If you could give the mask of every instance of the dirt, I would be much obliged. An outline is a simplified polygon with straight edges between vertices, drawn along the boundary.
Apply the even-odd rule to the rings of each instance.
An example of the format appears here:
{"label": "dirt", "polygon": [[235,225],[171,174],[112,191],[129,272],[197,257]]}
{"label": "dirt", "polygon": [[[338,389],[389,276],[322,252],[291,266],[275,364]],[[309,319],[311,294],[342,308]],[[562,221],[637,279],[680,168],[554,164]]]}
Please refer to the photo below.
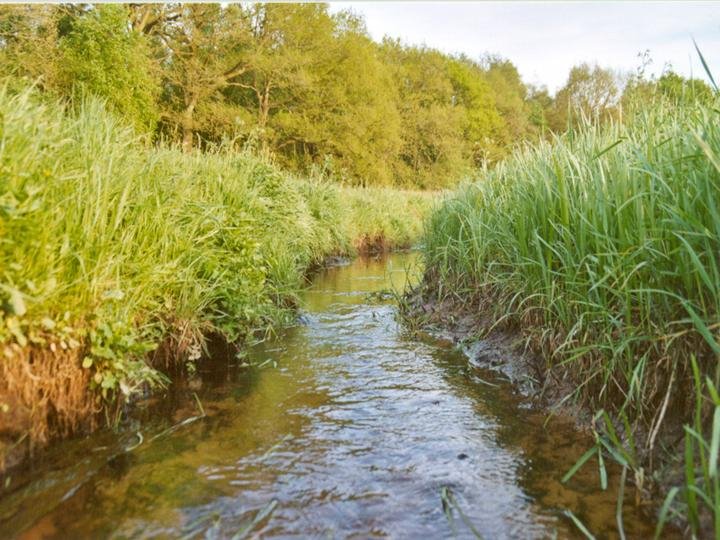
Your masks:
{"label": "dirt", "polygon": [[496,371],[502,374],[534,405],[543,407],[554,414],[560,414],[574,418],[579,428],[588,428],[592,417],[591,411],[565,398],[572,393],[573,385],[566,374],[549,368],[543,357],[531,350],[520,329],[508,324],[497,324],[480,301],[449,296],[439,299],[429,287],[421,284],[406,296],[403,314],[414,328],[449,340],[462,348],[472,365]]}
{"label": "dirt", "polygon": [[[498,322],[493,315],[492,302],[480,295],[474,298],[447,295],[438,299],[436,289],[426,275],[422,283],[405,296],[401,310],[406,323],[411,329],[447,339],[462,348],[472,365],[497,371],[507,378],[532,405],[545,410],[550,414],[571,419],[579,431],[604,430],[594,424],[595,411],[586,404],[569,398],[577,388],[577,382],[572,380],[572,374],[567,370],[551,366],[544,355],[533,350],[529,338],[524,337],[522,329],[510,323]],[[645,470],[640,476],[629,475],[629,480],[637,489],[640,496],[638,503],[645,507],[650,514],[656,512],[670,489],[685,482],[681,461],[676,458],[682,455],[683,438],[676,435],[684,431],[678,419],[668,419],[657,441],[658,446],[667,449],[662,455],[638,455]],[[649,435],[644,430],[637,427],[632,436],[640,449],[644,447]],[[701,529],[711,535],[712,523],[709,514],[701,518]],[[624,440],[624,426],[615,418],[611,419],[620,438]],[[671,522],[678,532],[683,530],[686,524],[676,519]]]}

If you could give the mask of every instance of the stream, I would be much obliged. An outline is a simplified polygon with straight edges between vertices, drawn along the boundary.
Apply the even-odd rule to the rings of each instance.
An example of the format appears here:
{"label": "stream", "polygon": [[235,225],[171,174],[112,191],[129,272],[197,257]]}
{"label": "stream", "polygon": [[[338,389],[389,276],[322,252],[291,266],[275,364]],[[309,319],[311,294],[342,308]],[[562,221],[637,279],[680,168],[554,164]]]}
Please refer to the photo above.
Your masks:
{"label": "stream", "polygon": [[[618,470],[609,466],[608,490],[601,490],[597,462],[594,458],[565,485],[560,479],[593,442],[565,419],[547,419],[547,413],[533,408],[500,373],[473,366],[463,352],[441,338],[409,336],[396,318],[397,306],[388,292],[419,276],[417,255],[409,252],[380,259],[360,259],[322,271],[303,294],[301,322],[251,349],[247,357],[230,363],[224,358],[202,364],[198,379],[174,384],[168,394],[141,402],[120,430],[102,429],[91,436],[60,442],[42,455],[33,466],[10,477],[0,500],[0,537],[5,538],[417,538],[574,538],[582,536],[568,510],[598,538],[618,538],[617,517]],[[634,492],[628,488],[621,511],[627,538],[652,538],[653,521],[634,504]]]}

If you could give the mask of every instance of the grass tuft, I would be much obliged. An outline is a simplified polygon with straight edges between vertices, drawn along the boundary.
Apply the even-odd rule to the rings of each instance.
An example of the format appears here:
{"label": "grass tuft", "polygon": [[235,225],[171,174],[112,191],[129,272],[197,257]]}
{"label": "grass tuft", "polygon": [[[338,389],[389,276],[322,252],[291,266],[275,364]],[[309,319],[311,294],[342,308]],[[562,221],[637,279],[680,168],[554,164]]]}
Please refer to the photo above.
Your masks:
{"label": "grass tuft", "polygon": [[205,336],[216,334],[239,346],[290,318],[307,269],[336,254],[353,254],[363,246],[362,237],[382,238],[380,249],[407,247],[418,239],[423,212],[429,207],[432,195],[388,190],[342,188],[322,178],[298,179],[256,156],[221,147],[206,153],[185,153],[167,146],[150,147],[120,120],[107,112],[100,100],[88,99],[72,112],[31,90],[13,91],[6,85],[0,89],[0,467],[4,451],[24,436],[33,445],[42,445],[55,435],[69,433],[86,426],[103,410],[109,418],[122,400],[145,389],[166,384],[171,369],[196,362],[201,357]]}
{"label": "grass tuft", "polygon": [[[446,199],[430,217],[425,237],[426,284],[436,296],[453,294],[486,307],[495,320],[521,331],[528,345],[547,359],[547,369],[574,381],[572,398],[603,414],[597,452],[615,456],[642,481],[652,464],[672,462],[680,426],[686,425],[688,483],[683,492],[692,529],[700,532],[703,511],[716,515],[717,458],[720,427],[711,398],[719,383],[720,323],[720,120],[717,107],[655,103],[637,110],[630,121],[599,126],[591,123],[519,153]],[[695,468],[703,469],[703,478],[695,477]],[[697,359],[695,374],[691,358]]]}

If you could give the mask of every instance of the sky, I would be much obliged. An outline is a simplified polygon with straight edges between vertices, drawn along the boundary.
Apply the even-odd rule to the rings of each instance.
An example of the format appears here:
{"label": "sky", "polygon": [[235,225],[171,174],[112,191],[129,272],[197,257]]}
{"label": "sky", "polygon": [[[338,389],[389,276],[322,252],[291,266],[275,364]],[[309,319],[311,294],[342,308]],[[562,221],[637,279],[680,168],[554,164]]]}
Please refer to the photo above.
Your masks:
{"label": "sky", "polygon": [[476,59],[487,53],[498,54],[511,60],[518,68],[525,82],[545,86],[553,92],[563,85],[571,67],[582,62],[588,62],[623,71],[635,71],[640,64],[639,53],[648,49],[652,60],[648,70],[659,75],[669,63],[678,73],[706,78],[692,40],[696,40],[716,79],[720,79],[720,1],[688,2],[613,1],[573,2],[332,2],[331,11],[350,8],[365,19],[371,37],[379,41],[385,36],[401,39],[404,43],[429,46],[450,53],[464,53]]}

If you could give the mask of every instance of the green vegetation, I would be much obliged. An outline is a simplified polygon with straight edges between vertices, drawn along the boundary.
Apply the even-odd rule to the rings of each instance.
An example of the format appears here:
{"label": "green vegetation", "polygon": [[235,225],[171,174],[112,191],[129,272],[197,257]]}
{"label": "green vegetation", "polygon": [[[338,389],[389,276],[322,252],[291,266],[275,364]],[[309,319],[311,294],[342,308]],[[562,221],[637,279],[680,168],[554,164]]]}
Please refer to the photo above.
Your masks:
{"label": "green vegetation", "polygon": [[431,217],[426,236],[427,284],[440,294],[451,294],[485,306],[496,323],[518,327],[533,349],[543,354],[549,371],[572,381],[572,397],[601,412],[598,417],[598,453],[613,457],[635,471],[638,485],[662,473],[660,465],[674,464],[682,424],[687,434],[687,485],[674,493],[672,511],[688,515],[694,534],[699,534],[709,513],[718,516],[717,460],[720,428],[718,403],[720,328],[720,133],[717,109],[696,100],[669,99],[667,95],[632,113],[627,123],[586,123],[553,140],[519,153],[445,201]]}
{"label": "green vegetation", "polygon": [[645,65],[632,77],[587,64],[576,66],[556,95],[525,85],[513,63],[497,56],[473,59],[387,39],[373,43],[359,18],[350,12],[330,13],[326,4],[244,4],[17,5],[0,7],[0,411],[0,455],[23,440],[33,446],[92,423],[101,411],[112,417],[126,396],[165,383],[167,373],[198,361],[205,338],[214,333],[238,345],[289,317],[305,274],[328,256],[408,246],[417,239],[433,196],[412,189],[449,187],[481,169],[484,180],[464,187],[433,214],[426,231],[427,281],[431,288],[489,306],[499,322],[520,326],[530,345],[548,358],[548,372],[565,372],[577,387],[573,396],[598,410],[598,445],[587,457],[609,455],[632,469],[640,486],[675,449],[671,435],[685,426],[685,485],[671,492],[662,517],[684,512],[696,534],[720,517],[717,459],[720,442],[719,354],[720,142],[716,94],[706,83],[667,71],[657,79],[645,77]]}
{"label": "green vegetation", "polygon": [[172,147],[148,147],[141,136],[124,126],[95,99],[84,99],[72,113],[35,91],[10,92],[7,86],[0,91],[0,239],[0,429],[7,444],[29,432],[33,445],[87,424],[93,412],[116,405],[119,398],[162,383],[170,369],[198,360],[205,335],[216,334],[238,344],[287,319],[306,270],[330,255],[407,246],[421,233],[421,219],[433,195],[376,188],[341,188],[327,181],[319,171],[309,180],[298,180],[264,160],[221,147],[202,153],[184,153]]}
{"label": "green vegetation", "polygon": [[304,175],[321,166],[334,181],[349,185],[436,188],[453,186],[480,167],[492,167],[522,145],[563,132],[587,118],[600,121],[620,120],[629,102],[661,95],[673,99],[711,99],[712,93],[703,81],[687,80],[669,70],[655,81],[643,75],[649,58],[642,57],[643,67],[632,76],[585,63],[571,69],[566,85],[553,97],[544,89],[525,85],[513,63],[496,55],[477,59],[404,44],[388,38],[377,44],[370,39],[361,19],[347,11],[331,14],[326,4],[232,4],[86,5],[20,5],[0,7],[0,74],[22,78],[67,103],[81,103],[85,93],[97,95],[150,140],[179,143],[186,152],[221,145],[238,149],[252,147],[294,173]]}
{"label": "green vegetation", "polygon": [[515,67],[507,60],[490,56],[480,61],[447,55],[428,48],[406,46],[389,39],[377,44],[368,37],[362,20],[350,12],[331,14],[326,4],[134,5],[21,5],[0,7],[0,74],[19,76],[67,102],[76,103],[86,91],[104,98],[110,107],[151,138],[178,142],[187,151],[223,144],[241,148],[249,146],[274,157],[276,162],[300,175],[320,166],[332,171],[333,179],[346,184],[436,188],[455,184],[475,167],[496,163],[520,142],[539,138],[543,128],[543,101],[530,96]]}

